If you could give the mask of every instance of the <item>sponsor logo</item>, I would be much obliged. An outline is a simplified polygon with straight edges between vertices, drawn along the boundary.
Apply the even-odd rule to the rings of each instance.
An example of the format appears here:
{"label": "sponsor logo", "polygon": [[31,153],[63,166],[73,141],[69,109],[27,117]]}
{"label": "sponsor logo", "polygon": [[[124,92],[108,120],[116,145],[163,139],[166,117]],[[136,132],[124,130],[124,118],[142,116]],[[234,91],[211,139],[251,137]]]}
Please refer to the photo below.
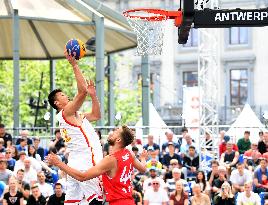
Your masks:
{"label": "sponsor logo", "polygon": [[220,12],[216,13],[215,18],[215,22],[233,21],[262,21],[268,18],[268,12],[264,11],[234,11],[230,12]]}

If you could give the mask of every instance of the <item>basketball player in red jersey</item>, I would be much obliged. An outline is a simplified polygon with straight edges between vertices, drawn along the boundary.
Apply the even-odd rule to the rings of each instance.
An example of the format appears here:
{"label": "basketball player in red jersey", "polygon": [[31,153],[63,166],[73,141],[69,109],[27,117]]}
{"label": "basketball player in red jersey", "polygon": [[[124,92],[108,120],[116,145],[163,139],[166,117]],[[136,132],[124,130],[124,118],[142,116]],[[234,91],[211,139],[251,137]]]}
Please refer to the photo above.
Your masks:
{"label": "basketball player in red jersey", "polygon": [[100,175],[102,175],[103,184],[105,192],[107,202],[111,205],[135,205],[132,195],[131,177],[134,167],[141,172],[146,172],[146,162],[147,152],[144,150],[141,155],[141,163],[134,155],[134,153],[130,152],[126,147],[133,141],[134,137],[133,133],[127,126],[123,126],[114,131],[113,135],[108,138],[108,142],[112,147],[112,153],[106,157],[93,167],[84,172],[79,171],[66,165],[58,159],[57,155],[51,153],[47,158],[48,161],[67,173],[67,174],[80,181],[83,181],[94,178]]}

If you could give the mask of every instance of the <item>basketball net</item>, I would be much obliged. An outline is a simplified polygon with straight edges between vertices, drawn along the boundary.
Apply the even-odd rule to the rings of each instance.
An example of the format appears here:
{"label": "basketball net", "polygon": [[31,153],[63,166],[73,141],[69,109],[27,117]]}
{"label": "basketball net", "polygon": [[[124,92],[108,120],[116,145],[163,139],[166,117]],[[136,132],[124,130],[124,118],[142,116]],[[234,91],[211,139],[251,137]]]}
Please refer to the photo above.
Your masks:
{"label": "basketball net", "polygon": [[[162,51],[163,44],[164,28],[166,23],[166,19],[159,21],[149,21],[146,19],[137,18],[133,18],[127,17],[128,22],[136,34],[137,36],[137,55],[160,55]],[[151,14],[145,13],[146,15],[150,15]]]}

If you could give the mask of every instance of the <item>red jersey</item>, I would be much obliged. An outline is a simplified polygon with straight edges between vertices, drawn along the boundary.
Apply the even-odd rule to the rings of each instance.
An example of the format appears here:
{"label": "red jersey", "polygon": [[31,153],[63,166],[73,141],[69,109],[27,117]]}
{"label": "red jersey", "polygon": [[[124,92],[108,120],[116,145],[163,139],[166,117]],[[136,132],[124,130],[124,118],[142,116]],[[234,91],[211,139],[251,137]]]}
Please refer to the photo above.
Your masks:
{"label": "red jersey", "polygon": [[[221,154],[225,152],[227,148],[226,147],[226,143],[222,142],[219,146],[219,156],[221,156]],[[234,151],[238,151],[238,146],[235,144],[233,144],[233,149]]]}
{"label": "red jersey", "polygon": [[117,170],[116,175],[112,178],[109,177],[106,173],[102,175],[103,184],[105,191],[106,199],[109,203],[110,205],[114,204],[119,205],[134,205],[134,201],[132,197],[132,189],[131,178],[133,170],[133,158],[129,150],[127,149],[123,149],[112,154],[111,156],[114,156],[117,160]]}

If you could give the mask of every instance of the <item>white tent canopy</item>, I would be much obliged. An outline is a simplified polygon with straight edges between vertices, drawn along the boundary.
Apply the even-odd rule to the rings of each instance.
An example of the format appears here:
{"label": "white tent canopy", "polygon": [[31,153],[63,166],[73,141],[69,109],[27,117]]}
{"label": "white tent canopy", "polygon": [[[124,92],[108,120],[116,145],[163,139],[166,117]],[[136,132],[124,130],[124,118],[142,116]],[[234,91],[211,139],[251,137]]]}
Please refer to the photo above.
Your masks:
{"label": "white tent canopy", "polygon": [[235,140],[236,141],[244,136],[244,132],[246,131],[250,131],[250,140],[258,142],[259,138],[259,131],[267,131],[265,127],[260,121],[256,115],[251,108],[249,104],[246,104],[243,109],[242,111],[236,120],[232,125],[230,129],[226,132],[226,135],[228,135],[234,138]]}
{"label": "white tent canopy", "polygon": [[[64,58],[63,54],[64,46],[69,39],[78,38],[85,42],[96,35],[95,13],[104,17],[105,35],[104,49],[107,53],[111,53],[134,47],[136,46],[136,36],[131,30],[124,17],[119,13],[109,8],[96,0],[50,0],[0,0],[0,43],[1,47],[0,52],[0,59],[13,59],[12,41],[13,31],[12,9],[18,9],[19,21],[20,59],[49,59]],[[74,8],[73,3],[82,9]],[[107,12],[102,12],[105,8]],[[94,54],[89,52],[86,54]],[[87,5],[92,3],[92,6]]]}
{"label": "white tent canopy", "polygon": [[[166,141],[165,134],[165,132],[170,131],[167,127],[167,126],[156,110],[153,104],[151,103],[150,102],[149,109],[149,125],[150,129],[149,130],[149,134],[151,134],[155,137],[154,138],[155,143],[160,143],[160,144]],[[137,139],[142,139],[143,137],[143,129],[141,128],[143,124],[142,119],[142,117],[141,117],[136,124],[135,127],[137,127],[136,130],[136,135]]]}

